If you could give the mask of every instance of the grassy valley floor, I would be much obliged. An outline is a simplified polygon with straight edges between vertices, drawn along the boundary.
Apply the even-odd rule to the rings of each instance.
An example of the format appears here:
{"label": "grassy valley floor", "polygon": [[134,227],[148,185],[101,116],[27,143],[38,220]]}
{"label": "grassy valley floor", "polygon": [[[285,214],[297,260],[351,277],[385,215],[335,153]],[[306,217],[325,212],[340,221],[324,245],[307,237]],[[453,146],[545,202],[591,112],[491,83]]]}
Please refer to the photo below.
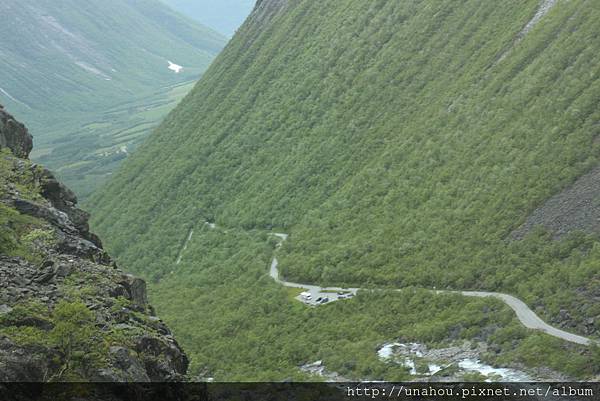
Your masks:
{"label": "grassy valley floor", "polygon": [[187,94],[193,87],[196,81],[192,80],[187,82],[169,85],[142,96],[133,97],[131,101],[120,103],[100,113],[75,113],[72,118],[65,118],[64,123],[46,132],[44,136],[36,140],[36,146],[32,154],[32,159],[47,166],[75,191],[83,202],[108,179],[126,157],[135,150],[160,122]]}

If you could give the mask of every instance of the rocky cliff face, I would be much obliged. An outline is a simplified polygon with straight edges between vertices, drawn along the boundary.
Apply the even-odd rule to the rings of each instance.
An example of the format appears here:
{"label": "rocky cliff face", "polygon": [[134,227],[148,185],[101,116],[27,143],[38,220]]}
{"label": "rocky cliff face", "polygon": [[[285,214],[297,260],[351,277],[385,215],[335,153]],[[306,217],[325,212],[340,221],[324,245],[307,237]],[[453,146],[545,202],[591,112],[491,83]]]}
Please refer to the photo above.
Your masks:
{"label": "rocky cliff face", "polygon": [[24,125],[16,121],[12,116],[5,112],[2,105],[0,105],[0,147],[7,147],[11,149],[16,156],[26,158],[31,150],[33,145],[31,136],[28,132]]}
{"label": "rocky cliff face", "polygon": [[183,381],[189,361],[169,330],[155,314],[147,302],[145,282],[120,271],[102,247],[100,240],[89,231],[87,213],[77,208],[76,196],[48,171],[30,162],[27,158],[32,146],[32,140],[25,127],[16,121],[0,107],[0,382],[15,381]]}

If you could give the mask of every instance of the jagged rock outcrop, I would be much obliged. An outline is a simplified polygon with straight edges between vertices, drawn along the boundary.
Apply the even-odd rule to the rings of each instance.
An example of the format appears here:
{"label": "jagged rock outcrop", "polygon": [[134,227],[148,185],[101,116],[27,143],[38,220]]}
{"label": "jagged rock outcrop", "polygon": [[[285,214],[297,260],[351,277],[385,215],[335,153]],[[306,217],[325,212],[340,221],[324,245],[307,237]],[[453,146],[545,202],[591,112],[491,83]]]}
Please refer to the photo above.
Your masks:
{"label": "jagged rock outcrop", "polygon": [[5,112],[3,106],[0,104],[0,148],[5,147],[9,147],[16,156],[24,158],[28,157],[33,145],[32,137],[24,125],[18,122],[9,114]]}
{"label": "jagged rock outcrop", "polygon": [[0,337],[0,382],[80,381],[182,381],[187,371],[188,360],[167,326],[155,315],[152,307],[148,305],[145,282],[119,270],[95,235],[89,232],[88,214],[77,207],[77,198],[49,172],[26,159],[31,149],[31,137],[24,126],[16,121],[0,107],[0,139],[3,148],[9,148],[11,152],[0,149]]}

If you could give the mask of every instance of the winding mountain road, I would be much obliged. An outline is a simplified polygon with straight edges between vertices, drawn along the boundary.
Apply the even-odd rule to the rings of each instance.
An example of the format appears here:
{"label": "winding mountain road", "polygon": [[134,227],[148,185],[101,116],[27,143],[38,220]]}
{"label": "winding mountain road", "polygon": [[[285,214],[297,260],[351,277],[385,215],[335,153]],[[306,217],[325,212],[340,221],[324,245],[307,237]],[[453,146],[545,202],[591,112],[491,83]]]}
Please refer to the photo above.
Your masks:
{"label": "winding mountain road", "polygon": [[[488,298],[495,298],[501,300],[515,312],[518,319],[524,326],[530,329],[538,330],[557,338],[570,342],[583,345],[589,345],[596,344],[600,345],[600,341],[588,338],[561,330],[550,325],[545,322],[538,316],[521,300],[511,295],[496,292],[470,291],[430,290],[438,294],[458,294],[469,297]],[[346,298],[348,294],[356,295],[359,290],[367,290],[362,288],[323,287],[302,283],[297,283],[286,281],[280,278],[278,267],[278,261],[276,256],[274,256],[271,263],[269,274],[280,285],[291,288],[304,289],[312,295],[310,301],[297,297],[298,300],[312,305],[317,305],[314,300],[327,297],[330,301],[334,301]],[[180,264],[184,252],[193,235],[193,230],[191,229],[175,264]],[[283,243],[288,238],[288,234],[278,233],[273,233],[273,235],[279,239],[277,246],[278,250]],[[218,227],[213,223],[204,223],[212,230]],[[397,289],[394,291],[402,291],[402,289]]]}
{"label": "winding mountain road", "polygon": [[[459,291],[431,290],[438,294],[458,294],[470,297],[487,298],[491,297],[501,300],[509,307],[514,310],[520,322],[527,328],[541,331],[550,335],[566,341],[583,345],[600,344],[600,342],[581,336],[561,330],[550,325],[545,322],[539,317],[521,300],[513,296],[506,294],[494,292],[474,291]],[[289,282],[281,279],[278,270],[278,261],[276,257],[273,257],[270,268],[270,276],[278,283],[286,287],[304,289],[311,293],[312,300],[318,297],[328,297],[331,301],[340,299],[338,292],[351,293],[355,295],[362,288],[323,287],[307,284]],[[272,234],[280,239],[278,249],[287,238],[288,234]],[[398,289],[395,291],[402,291],[402,289]]]}

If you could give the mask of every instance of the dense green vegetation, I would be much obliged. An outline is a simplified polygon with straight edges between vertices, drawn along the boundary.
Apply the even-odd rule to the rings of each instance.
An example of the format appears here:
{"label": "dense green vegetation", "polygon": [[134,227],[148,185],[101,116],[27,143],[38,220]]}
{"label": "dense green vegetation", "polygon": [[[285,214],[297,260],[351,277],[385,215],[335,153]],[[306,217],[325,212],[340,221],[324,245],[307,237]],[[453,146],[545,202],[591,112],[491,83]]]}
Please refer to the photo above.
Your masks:
{"label": "dense green vegetation", "polygon": [[[35,0],[7,0],[0,3],[0,34],[3,38],[0,44],[0,102],[29,127],[35,138],[36,150],[33,157],[53,169],[70,185],[85,196],[115,168],[123,154],[115,155],[125,145],[131,151],[191,88],[191,83],[201,75],[226,42],[225,37],[176,13],[157,0],[114,0],[98,2]],[[185,67],[179,73],[169,70],[169,61]]]}
{"label": "dense green vegetation", "polygon": [[[21,214],[14,209],[0,202],[0,253],[12,256],[20,256],[34,262],[40,262],[40,256],[36,246],[36,241],[52,241],[47,223],[35,218]],[[33,185],[33,168],[29,162],[14,157],[8,148],[1,148],[0,153],[0,198],[5,198],[7,189],[10,186],[20,193],[22,199],[35,200],[40,199],[39,189]]]}
{"label": "dense green vegetation", "polygon": [[232,36],[251,11],[257,0],[161,0],[166,4],[170,6],[174,9],[198,21],[204,25],[208,26],[227,36]]}
{"label": "dense green vegetation", "polygon": [[[16,306],[11,312],[0,317],[0,334],[7,336],[19,344],[25,346],[41,346],[54,347],[57,351],[54,362],[62,367],[56,376],[47,378],[48,381],[80,381],[81,377],[74,372],[78,369],[90,370],[98,365],[108,348],[97,336],[98,332],[94,324],[94,314],[81,302],[70,302],[64,301],[57,305],[54,311],[50,312],[47,306],[39,302],[33,301]],[[27,321],[38,321],[38,326],[47,325],[53,327],[49,332],[33,325],[23,324]]]}
{"label": "dense green vegetation", "polygon": [[273,240],[260,231],[243,232],[204,228],[194,235],[179,265],[160,281],[156,276],[150,288],[152,300],[192,359],[191,376],[213,377],[217,380],[282,380],[286,378],[319,380],[300,372],[298,366],[322,359],[328,370],[353,379],[406,380],[411,378],[408,369],[402,365],[383,361],[377,357],[377,348],[387,341],[394,340],[423,342],[432,347],[442,347],[450,343],[460,343],[464,340],[487,341],[497,352],[490,352],[484,356],[489,362],[511,365],[517,363],[530,367],[546,366],[575,376],[587,376],[600,372],[590,353],[543,334],[535,334],[524,329],[506,306],[497,301],[465,298],[454,295],[434,295],[429,291],[411,287],[401,292],[360,292],[356,298],[313,309],[290,299],[289,289],[281,287],[265,274],[272,254]]}
{"label": "dense green vegetation", "polygon": [[[131,340],[124,341],[125,336],[120,332],[102,332],[96,328],[96,315],[90,311],[83,302],[82,291],[93,292],[100,279],[81,290],[74,282],[69,282],[69,295],[52,310],[47,303],[34,299],[22,301],[13,308],[0,314],[0,337],[7,337],[19,345],[32,348],[30,357],[46,347],[57,351],[50,354],[51,362],[59,367],[56,375],[45,378],[50,381],[82,381],[81,372],[88,372],[97,367],[100,362],[106,360],[108,347],[115,343],[125,344]],[[47,221],[22,214],[3,202],[9,198],[8,190],[18,192],[20,198],[36,202],[41,201],[40,188],[34,175],[40,167],[25,159],[16,158],[8,148],[1,148],[0,153],[0,199],[4,199],[0,204],[0,256],[23,257],[28,262],[39,265],[48,257],[47,249],[55,245],[57,240],[55,229]],[[74,278],[82,282],[84,277],[73,274]]]}
{"label": "dense green vegetation", "polygon": [[[596,236],[574,233],[563,241],[554,241],[540,229],[518,243],[507,238],[535,207],[598,163],[600,144],[593,140],[600,134],[599,3],[585,0],[560,1],[518,44],[515,38],[537,11],[538,0],[499,3],[479,0],[424,2],[306,0],[290,2],[271,17],[260,11],[244,25],[194,89],[92,201],[95,227],[122,265],[156,280],[154,302],[185,340],[196,359],[208,363],[231,350],[226,340],[212,331],[215,343],[207,346],[213,326],[205,320],[219,318],[232,324],[231,333],[241,332],[237,325],[280,325],[279,310],[264,314],[257,322],[234,318],[242,305],[260,305],[259,287],[269,292],[265,251],[257,252],[244,242],[190,243],[188,271],[173,265],[191,227],[199,231],[206,219],[237,230],[278,228],[291,234],[279,259],[286,278],[328,284],[403,287],[407,286],[504,291],[518,296],[549,321],[556,319],[560,310],[568,310],[577,332],[600,312],[591,295],[599,292],[600,243]],[[199,293],[173,289],[186,283],[201,288],[230,285],[236,288],[229,305],[188,308]],[[226,284],[224,275],[207,272],[249,267],[259,257],[263,267],[239,278],[245,282]],[[445,334],[442,304],[424,306]],[[558,343],[538,336],[526,341],[546,341],[538,347],[548,353],[563,352]],[[518,353],[509,339],[504,353],[528,361],[547,355]],[[343,315],[341,303],[327,309],[329,319],[313,317],[321,325]],[[587,373],[575,356],[565,357],[562,368]],[[204,265],[202,254],[233,252],[213,258],[213,265]],[[176,310],[169,305],[174,296],[182,300]],[[395,303],[374,300],[384,310]],[[600,320],[594,319],[592,329],[597,336]],[[235,378],[235,362],[225,367]],[[262,367],[279,365],[273,357]],[[253,343],[238,350],[249,353]],[[288,356],[285,363],[303,358]],[[276,288],[283,301],[286,291]],[[365,301],[360,308],[375,308]],[[264,0],[262,8],[276,4]],[[296,329],[291,337],[301,339]],[[269,330],[255,331],[259,337]]]}

